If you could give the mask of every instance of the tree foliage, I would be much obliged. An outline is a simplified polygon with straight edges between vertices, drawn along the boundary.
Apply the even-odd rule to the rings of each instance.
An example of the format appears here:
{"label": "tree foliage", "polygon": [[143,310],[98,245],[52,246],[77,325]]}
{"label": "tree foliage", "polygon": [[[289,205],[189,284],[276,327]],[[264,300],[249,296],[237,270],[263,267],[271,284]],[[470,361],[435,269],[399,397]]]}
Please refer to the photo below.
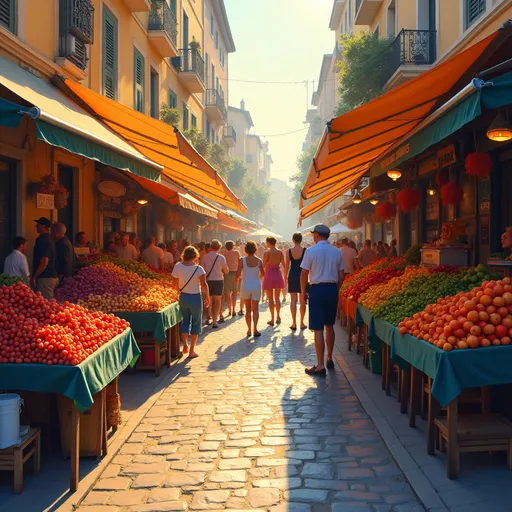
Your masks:
{"label": "tree foliage", "polygon": [[228,174],[228,185],[239,197],[243,197],[245,193],[246,189],[246,184],[248,172],[248,168],[244,161],[240,158],[233,158],[231,162]]}
{"label": "tree foliage", "polygon": [[295,193],[293,199],[293,205],[298,206],[301,191],[305,183],[314,157],[316,153],[319,141],[314,141],[309,146],[307,150],[301,153],[297,159],[297,166],[298,172],[291,177],[290,181],[294,183],[294,189]]}
{"label": "tree foliage", "polygon": [[382,93],[383,87],[389,75],[389,60],[391,52],[390,39],[380,39],[374,34],[363,32],[358,35],[349,35],[345,34],[341,35],[342,60],[339,66],[339,101],[337,111],[337,116],[345,113],[373,99]]}
{"label": "tree foliage", "polygon": [[208,151],[208,160],[211,164],[219,173],[223,178],[227,178],[229,169],[230,168],[231,160],[226,150],[225,146],[218,143],[210,144]]}
{"label": "tree foliage", "polygon": [[265,209],[269,199],[268,191],[264,188],[258,185],[248,176],[246,186],[246,190],[243,197],[243,200],[247,207],[249,216],[253,219],[259,219],[261,214]]}
{"label": "tree foliage", "polygon": [[184,134],[188,141],[193,145],[197,152],[203,156],[203,157],[208,158],[209,152],[209,148],[210,146],[207,138],[197,128],[193,128],[185,131]]}
{"label": "tree foliage", "polygon": [[162,102],[161,106],[160,115],[160,120],[172,126],[177,126],[181,120],[181,116],[179,110],[175,108],[171,108],[168,104]]}

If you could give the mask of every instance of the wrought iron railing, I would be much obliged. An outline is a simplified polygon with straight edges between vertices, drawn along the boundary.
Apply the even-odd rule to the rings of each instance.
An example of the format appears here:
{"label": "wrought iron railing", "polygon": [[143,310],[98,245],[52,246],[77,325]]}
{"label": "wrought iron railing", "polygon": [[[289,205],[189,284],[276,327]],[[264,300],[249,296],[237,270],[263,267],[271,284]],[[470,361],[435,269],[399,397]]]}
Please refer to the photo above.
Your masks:
{"label": "wrought iron railing", "polygon": [[70,8],[70,32],[85,43],[90,44],[94,43],[94,8],[90,0],[69,0]]}
{"label": "wrought iron railing", "polygon": [[221,113],[224,120],[228,119],[227,118],[227,110],[225,105],[224,100],[220,93],[214,89],[207,89],[205,93],[205,107],[217,107]]}
{"label": "wrought iron railing", "polygon": [[391,49],[389,71],[390,78],[400,66],[405,64],[414,65],[426,65],[433,64],[436,59],[436,31],[428,30],[408,30],[402,29],[395,39],[391,44]]}
{"label": "wrought iron railing", "polygon": [[223,132],[223,137],[224,139],[229,138],[233,139],[233,140],[236,144],[236,132],[233,126],[225,126]]}
{"label": "wrought iron railing", "polygon": [[152,10],[150,11],[149,16],[148,30],[152,30],[165,31],[174,44],[175,46],[177,43],[177,36],[178,32],[176,16],[165,0],[153,0]]}
{"label": "wrought iron railing", "polygon": [[356,16],[358,12],[363,0],[356,0],[355,5],[355,10]]}
{"label": "wrought iron railing", "polygon": [[181,65],[180,72],[195,72],[204,84],[205,80],[205,63],[203,58],[201,54],[195,49],[180,49],[179,51],[180,57],[179,61]]}

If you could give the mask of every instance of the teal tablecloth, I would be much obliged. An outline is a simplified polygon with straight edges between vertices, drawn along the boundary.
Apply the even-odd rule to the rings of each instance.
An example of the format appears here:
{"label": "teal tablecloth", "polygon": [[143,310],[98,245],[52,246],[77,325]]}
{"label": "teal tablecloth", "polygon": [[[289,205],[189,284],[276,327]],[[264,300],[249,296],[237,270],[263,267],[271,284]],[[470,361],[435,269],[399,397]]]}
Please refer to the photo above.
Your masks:
{"label": "teal tablecloth", "polygon": [[117,336],[101,347],[78,366],[73,366],[34,364],[0,364],[0,390],[20,390],[47,393],[57,393],[68,397],[74,401],[78,409],[82,412],[89,408],[93,403],[93,395],[100,391],[119,375],[124,369],[135,364],[140,352],[131,329],[127,328],[123,333]]}
{"label": "teal tablecloth", "polygon": [[115,315],[128,321],[134,333],[135,332],[151,332],[155,340],[159,343],[163,343],[166,339],[166,331],[181,321],[182,316],[178,301],[176,302],[157,312],[117,312]]}

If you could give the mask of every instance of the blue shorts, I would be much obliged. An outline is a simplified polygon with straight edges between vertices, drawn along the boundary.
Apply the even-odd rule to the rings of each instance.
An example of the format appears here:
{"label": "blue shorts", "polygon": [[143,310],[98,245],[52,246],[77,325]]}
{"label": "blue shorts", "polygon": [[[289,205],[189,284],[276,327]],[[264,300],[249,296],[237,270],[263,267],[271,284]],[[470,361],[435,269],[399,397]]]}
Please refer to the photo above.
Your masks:
{"label": "blue shorts", "polygon": [[334,326],[336,318],[338,299],[338,287],[336,283],[323,283],[310,286],[309,295],[309,328],[312,330],[323,330],[325,326]]}
{"label": "blue shorts", "polygon": [[180,328],[180,332],[184,334],[200,335],[202,331],[202,303],[203,305],[202,297],[200,293],[195,294],[181,293],[179,299],[179,303],[183,317]]}

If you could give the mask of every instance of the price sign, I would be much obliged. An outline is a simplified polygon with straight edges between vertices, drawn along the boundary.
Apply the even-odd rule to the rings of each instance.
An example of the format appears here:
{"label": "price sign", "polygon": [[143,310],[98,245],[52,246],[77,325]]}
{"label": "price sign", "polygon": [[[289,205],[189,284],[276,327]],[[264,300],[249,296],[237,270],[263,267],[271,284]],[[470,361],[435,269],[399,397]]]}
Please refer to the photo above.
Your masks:
{"label": "price sign", "polygon": [[439,204],[438,195],[432,196],[427,196],[426,205],[426,221],[433,220],[437,220],[439,217]]}
{"label": "price sign", "polygon": [[47,194],[37,193],[36,196],[36,207],[39,209],[50,209],[48,210],[54,209],[54,195],[52,194]]}

